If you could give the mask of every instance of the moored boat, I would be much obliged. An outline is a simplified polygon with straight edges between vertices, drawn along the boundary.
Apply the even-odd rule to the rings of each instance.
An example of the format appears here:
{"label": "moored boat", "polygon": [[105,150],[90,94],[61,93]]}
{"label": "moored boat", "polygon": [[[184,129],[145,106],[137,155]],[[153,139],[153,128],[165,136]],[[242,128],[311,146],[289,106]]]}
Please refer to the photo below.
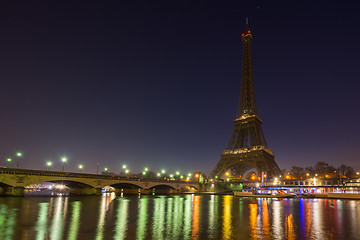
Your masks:
{"label": "moored boat", "polygon": [[294,194],[290,194],[283,192],[276,191],[272,191],[267,193],[263,193],[244,191],[234,191],[234,196],[245,197],[254,197],[271,198],[291,198],[296,196]]}
{"label": "moored boat", "polygon": [[337,199],[355,199],[360,200],[360,194],[358,193],[328,193],[327,196],[328,198]]}

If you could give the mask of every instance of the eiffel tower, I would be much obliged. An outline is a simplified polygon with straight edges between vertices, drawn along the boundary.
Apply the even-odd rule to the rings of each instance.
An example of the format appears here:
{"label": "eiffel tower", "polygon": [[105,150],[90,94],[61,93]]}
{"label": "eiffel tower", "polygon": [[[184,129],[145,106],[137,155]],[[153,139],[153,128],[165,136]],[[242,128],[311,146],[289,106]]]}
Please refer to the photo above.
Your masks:
{"label": "eiffel tower", "polygon": [[233,176],[239,175],[243,177],[246,172],[252,169],[256,170],[258,175],[263,172],[267,172],[268,177],[281,175],[282,173],[274,159],[274,154],[268,147],[261,126],[262,122],[258,116],[255,94],[253,75],[251,49],[251,45],[253,38],[248,25],[248,19],[246,19],[246,31],[242,34],[243,48],[242,71],[242,79],[240,93],[240,101],[236,118],[234,121],[234,128],[226,150],[222,151],[220,160],[209,176],[209,179],[221,178],[226,171],[230,171]]}

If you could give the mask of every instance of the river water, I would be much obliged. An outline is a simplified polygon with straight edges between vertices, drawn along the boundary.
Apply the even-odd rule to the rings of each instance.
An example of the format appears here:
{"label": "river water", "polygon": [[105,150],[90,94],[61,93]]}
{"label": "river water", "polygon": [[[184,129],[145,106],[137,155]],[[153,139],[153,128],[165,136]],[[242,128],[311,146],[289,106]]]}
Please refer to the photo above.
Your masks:
{"label": "river water", "polygon": [[116,239],[167,239],[171,240],[180,239],[344,239],[360,239],[360,201],[352,200],[306,199],[283,199],[243,198],[226,195],[186,195],[164,196],[123,196],[105,195],[103,196],[61,197],[0,197],[0,240],[25,240],[30,239],[43,240],[47,239],[56,240],[67,239],[71,240],[80,239],[88,240],[93,239],[99,240]]}

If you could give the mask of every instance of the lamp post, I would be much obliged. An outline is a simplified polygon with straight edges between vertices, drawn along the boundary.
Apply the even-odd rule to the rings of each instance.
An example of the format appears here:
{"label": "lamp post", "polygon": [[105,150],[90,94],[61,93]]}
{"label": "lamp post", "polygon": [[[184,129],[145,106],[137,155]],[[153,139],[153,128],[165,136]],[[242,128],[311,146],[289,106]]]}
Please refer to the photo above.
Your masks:
{"label": "lamp post", "polygon": [[81,164],[80,163],[78,167],[81,174],[82,168],[83,170],[83,165]]}
{"label": "lamp post", "polygon": [[64,165],[67,161],[67,158],[66,157],[62,157],[61,159],[62,163],[62,172],[64,172]]}
{"label": "lamp post", "polygon": [[11,158],[7,158],[6,160],[8,164],[8,168],[9,167],[11,162],[12,162],[12,159]]}
{"label": "lamp post", "polygon": [[49,171],[51,166],[52,166],[52,162],[51,161],[47,161],[46,164],[46,165],[48,168]]}
{"label": "lamp post", "polygon": [[16,154],[17,158],[17,169],[19,166],[19,160],[21,156],[22,158],[22,153],[21,152],[17,152]]}
{"label": "lamp post", "polygon": [[99,167],[100,163],[97,163],[97,176],[99,173]]}

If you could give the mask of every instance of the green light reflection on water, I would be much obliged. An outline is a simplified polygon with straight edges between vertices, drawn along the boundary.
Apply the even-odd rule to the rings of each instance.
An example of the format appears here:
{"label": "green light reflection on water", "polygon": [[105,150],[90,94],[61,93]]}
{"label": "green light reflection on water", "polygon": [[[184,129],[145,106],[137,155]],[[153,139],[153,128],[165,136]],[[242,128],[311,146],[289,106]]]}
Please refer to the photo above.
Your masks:
{"label": "green light reflection on water", "polygon": [[99,218],[97,227],[96,232],[96,240],[102,240],[103,238],[103,230],[105,222],[106,208],[106,196],[102,196],[99,210]]}
{"label": "green light reflection on water", "polygon": [[4,229],[6,222],[7,206],[5,205],[0,205],[0,239],[4,238],[3,237]]}
{"label": "green light reflection on water", "polygon": [[148,203],[149,199],[147,198],[142,198],[138,201],[140,202],[140,206],[138,210],[137,230],[137,239],[140,240],[145,239],[146,235],[147,221],[148,212],[147,214]]}
{"label": "green light reflection on water", "polygon": [[218,216],[218,195],[212,195],[210,196],[209,205],[209,211],[208,218],[209,224],[208,222],[209,230],[208,228],[209,236],[213,239],[215,239],[217,234],[218,224],[218,220],[217,222]]}
{"label": "green light reflection on water", "polygon": [[38,219],[35,228],[36,232],[37,230],[36,240],[41,240],[45,239],[45,236],[47,236],[47,220],[48,222],[47,212],[49,207],[49,203],[45,202],[41,203],[39,203],[39,210]]}
{"label": "green light reflection on water", "polygon": [[4,237],[0,238],[0,239],[7,240],[12,240],[13,238],[14,231],[16,220],[16,213],[17,209],[8,209],[7,211],[7,215],[4,226],[5,230],[1,229],[1,232],[4,232]]}
{"label": "green light reflection on water", "polygon": [[173,205],[173,198],[169,197],[167,200],[167,206],[166,223],[166,236],[171,236],[172,232],[172,221]]}
{"label": "green light reflection on water", "polygon": [[165,198],[167,197],[163,196],[161,196],[159,197],[154,199],[154,211],[153,218],[152,237],[154,239],[162,239],[164,238],[163,234],[164,230],[164,226],[165,208],[165,203],[166,205]]}
{"label": "green light reflection on water", "polygon": [[76,202],[72,202],[72,217],[70,223],[70,228],[68,234],[68,239],[71,240],[76,240],[77,238],[79,228],[81,207],[81,202],[79,201],[74,201]]}
{"label": "green light reflection on water", "polygon": [[194,194],[190,194],[192,195],[188,195],[185,197],[184,218],[184,224],[183,235],[183,239],[190,239],[191,230],[192,230],[191,226],[192,222],[192,205]]}
{"label": "green light reflection on water", "polygon": [[63,197],[59,197],[56,202],[55,209],[54,207],[55,214],[53,218],[51,227],[50,232],[51,238],[49,239],[53,240],[62,239],[63,229],[63,214],[62,216],[63,210],[63,201],[64,201]]}
{"label": "green light reflection on water", "polygon": [[117,218],[115,230],[114,239],[118,240],[125,239],[126,237],[127,228],[128,216],[128,208],[129,200],[123,198],[119,198],[119,204],[117,212]]}
{"label": "green light reflection on water", "polygon": [[182,227],[183,215],[183,197],[178,196],[174,196],[174,210],[173,219],[172,224],[173,222],[172,229],[173,239],[180,239],[181,234],[182,230],[181,225]]}

